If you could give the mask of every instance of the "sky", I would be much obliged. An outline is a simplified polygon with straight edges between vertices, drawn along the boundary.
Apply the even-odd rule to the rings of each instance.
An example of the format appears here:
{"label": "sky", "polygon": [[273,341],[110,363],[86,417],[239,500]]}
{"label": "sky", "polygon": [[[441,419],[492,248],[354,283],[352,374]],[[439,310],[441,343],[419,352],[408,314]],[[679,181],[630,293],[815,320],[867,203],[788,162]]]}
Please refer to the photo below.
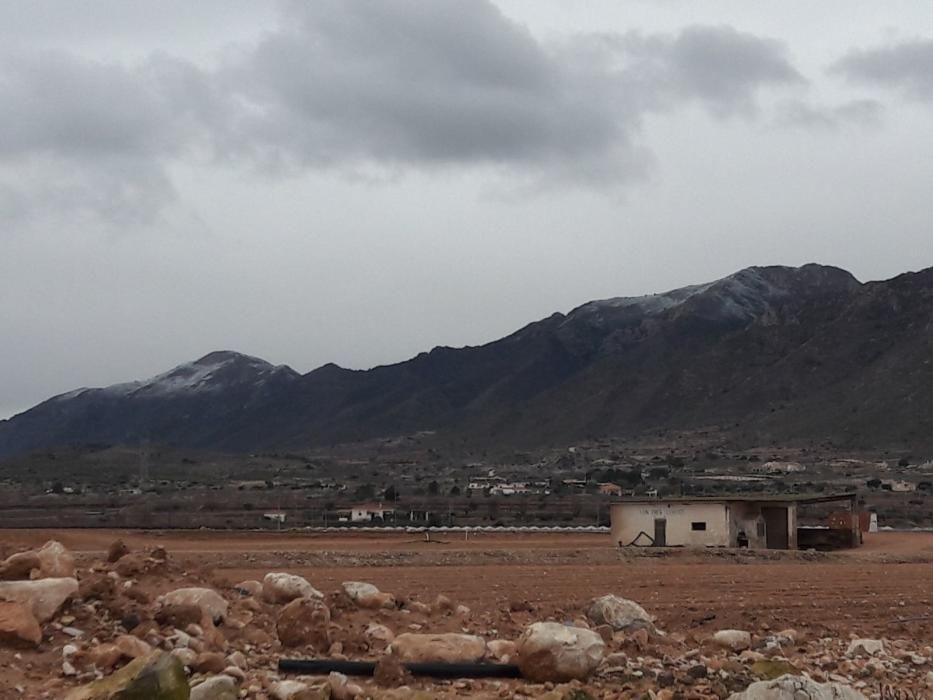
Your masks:
{"label": "sky", "polygon": [[735,0],[269,0],[84,0],[0,0],[0,419],[61,392],[150,376],[218,349],[237,350],[306,372],[329,361],[353,369],[397,362],[434,347],[483,344],[538,319],[594,299],[650,293],[715,279],[752,265],[822,263],[844,267],[863,280],[883,279],[933,264],[933,6],[917,0],[788,0],[748,3]]}

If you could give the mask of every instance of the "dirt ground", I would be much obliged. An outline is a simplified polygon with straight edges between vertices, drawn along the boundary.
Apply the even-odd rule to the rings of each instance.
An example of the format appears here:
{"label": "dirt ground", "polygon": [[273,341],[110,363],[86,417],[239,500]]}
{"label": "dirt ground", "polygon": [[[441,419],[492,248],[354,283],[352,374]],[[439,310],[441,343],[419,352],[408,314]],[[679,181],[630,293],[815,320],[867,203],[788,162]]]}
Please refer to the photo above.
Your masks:
{"label": "dirt ground", "polygon": [[706,632],[727,627],[779,629],[792,626],[818,635],[910,637],[928,644],[933,640],[933,620],[898,621],[933,614],[933,533],[880,533],[867,536],[863,548],[837,553],[775,552],[758,553],[730,550],[616,550],[604,534],[478,534],[465,541],[462,534],[435,535],[430,543],[421,534],[356,534],[213,532],[155,532],[96,530],[0,530],[0,547],[9,550],[38,546],[49,539],[58,539],[81,557],[99,556],[114,539],[121,538],[134,550],[162,546],[181,564],[228,585],[278,569],[301,574],[322,590],[333,590],[344,580],[365,580],[395,594],[430,600],[440,591],[480,612],[499,610],[515,599],[529,602],[540,615],[572,619],[591,597],[611,592],[639,601],[655,617],[662,628]]}

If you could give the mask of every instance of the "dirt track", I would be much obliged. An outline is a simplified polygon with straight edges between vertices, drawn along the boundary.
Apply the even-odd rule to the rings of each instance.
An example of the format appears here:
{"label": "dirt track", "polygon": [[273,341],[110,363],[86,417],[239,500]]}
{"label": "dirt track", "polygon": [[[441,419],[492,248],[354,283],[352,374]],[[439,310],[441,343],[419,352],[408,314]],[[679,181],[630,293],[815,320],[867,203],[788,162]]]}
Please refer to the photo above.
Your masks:
{"label": "dirt track", "polygon": [[756,629],[765,623],[773,629],[794,627],[817,634],[909,636],[930,643],[933,639],[933,624],[929,621],[898,623],[895,619],[933,614],[933,533],[883,533],[871,536],[860,550],[822,555],[672,550],[662,553],[640,551],[621,556],[604,535],[479,535],[467,542],[452,534],[427,544],[420,535],[264,533],[67,531],[7,531],[0,531],[0,541],[6,547],[35,546],[54,536],[79,554],[99,553],[119,536],[133,549],[164,546],[173,558],[194,569],[211,569],[220,584],[261,577],[271,569],[299,572],[322,589],[333,589],[343,580],[366,580],[397,594],[428,599],[442,591],[480,612],[495,613],[507,608],[509,600],[527,600],[541,614],[572,618],[590,597],[612,591],[641,602],[665,628],[700,632],[732,626]]}

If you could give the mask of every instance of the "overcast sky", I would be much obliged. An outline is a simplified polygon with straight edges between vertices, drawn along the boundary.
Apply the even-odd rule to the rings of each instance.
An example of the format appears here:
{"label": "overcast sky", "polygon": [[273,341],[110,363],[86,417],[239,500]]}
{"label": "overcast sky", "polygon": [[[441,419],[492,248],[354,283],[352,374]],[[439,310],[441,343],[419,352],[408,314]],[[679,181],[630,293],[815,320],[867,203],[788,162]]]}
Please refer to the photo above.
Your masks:
{"label": "overcast sky", "polygon": [[750,265],[819,262],[845,267],[865,281],[933,265],[933,6],[917,0],[786,0],[756,3],[708,0],[315,0],[265,3],[258,0],[28,0],[0,0],[0,418],[69,389],[146,377],[216,349],[237,349],[304,372],[329,361],[354,369],[403,360],[425,349],[488,342],[534,320],[596,298],[643,294],[717,278]]}

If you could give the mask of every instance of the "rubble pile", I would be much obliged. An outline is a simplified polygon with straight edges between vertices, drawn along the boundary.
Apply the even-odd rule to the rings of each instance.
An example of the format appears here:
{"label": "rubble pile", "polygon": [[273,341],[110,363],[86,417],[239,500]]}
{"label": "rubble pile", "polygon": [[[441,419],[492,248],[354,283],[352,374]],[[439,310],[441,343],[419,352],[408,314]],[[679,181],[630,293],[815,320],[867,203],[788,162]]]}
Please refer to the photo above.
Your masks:
{"label": "rubble pile", "polygon": [[[773,631],[764,623],[753,629],[722,629],[710,634],[660,629],[650,614],[636,602],[612,593],[545,614],[519,599],[496,610],[476,612],[441,594],[429,602],[398,596],[363,581],[346,581],[336,591],[322,592],[303,576],[271,571],[261,580],[247,580],[232,586],[213,579],[209,572],[183,571],[162,548],[136,553],[117,541],[102,558],[77,569],[73,555],[57,541],[38,550],[15,553],[0,564],[0,698],[87,700],[238,700],[352,700],[356,698],[543,698],[547,700],[582,700],[600,698],[783,700],[830,698],[842,700],[883,697],[885,687],[917,698],[933,694],[933,650],[906,637],[890,639],[816,637],[793,629]],[[511,664],[519,678],[435,679],[411,675],[409,664]],[[318,676],[296,676],[278,671],[281,658],[373,662],[374,676],[352,677],[336,672]]]}

